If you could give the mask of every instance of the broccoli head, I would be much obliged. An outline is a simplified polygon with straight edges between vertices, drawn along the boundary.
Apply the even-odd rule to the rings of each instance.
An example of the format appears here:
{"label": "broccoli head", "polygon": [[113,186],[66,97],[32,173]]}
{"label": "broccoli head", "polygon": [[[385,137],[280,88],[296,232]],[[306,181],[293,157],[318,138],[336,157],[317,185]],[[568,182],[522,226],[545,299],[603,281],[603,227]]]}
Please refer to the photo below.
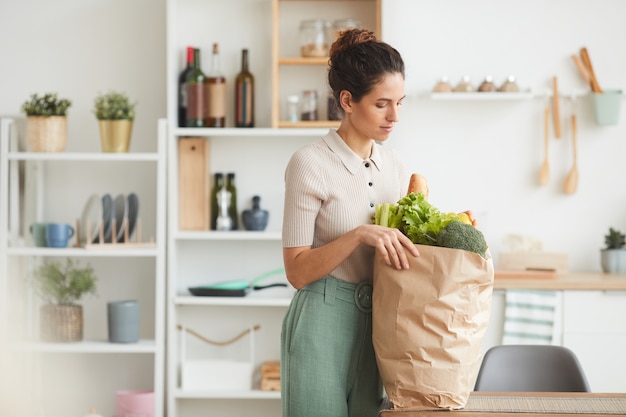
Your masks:
{"label": "broccoli head", "polygon": [[455,221],[442,228],[437,237],[436,246],[466,250],[480,254],[483,258],[486,256],[487,244],[481,231],[480,231],[473,226],[459,221]]}

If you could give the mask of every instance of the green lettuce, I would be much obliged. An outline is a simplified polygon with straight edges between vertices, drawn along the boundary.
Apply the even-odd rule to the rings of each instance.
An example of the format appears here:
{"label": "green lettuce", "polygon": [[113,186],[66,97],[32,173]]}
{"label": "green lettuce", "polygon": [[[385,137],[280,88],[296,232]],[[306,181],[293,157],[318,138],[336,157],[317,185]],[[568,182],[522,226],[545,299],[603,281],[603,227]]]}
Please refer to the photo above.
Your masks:
{"label": "green lettuce", "polygon": [[437,237],[440,231],[446,226],[451,223],[461,221],[455,216],[449,216],[438,209],[426,201],[422,193],[410,193],[398,201],[396,204],[388,203],[377,204],[375,208],[374,224],[398,229],[410,239],[414,244],[435,245],[437,241]]}

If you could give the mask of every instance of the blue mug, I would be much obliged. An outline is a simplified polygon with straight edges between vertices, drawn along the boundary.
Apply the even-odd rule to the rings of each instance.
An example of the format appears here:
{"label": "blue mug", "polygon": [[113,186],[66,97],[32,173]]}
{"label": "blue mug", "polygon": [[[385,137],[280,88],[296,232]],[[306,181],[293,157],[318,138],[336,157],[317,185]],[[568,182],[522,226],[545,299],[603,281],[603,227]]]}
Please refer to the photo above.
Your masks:
{"label": "blue mug", "polygon": [[46,242],[48,247],[61,248],[67,247],[68,241],[70,238],[74,236],[75,231],[73,227],[69,224],[57,223],[48,223],[46,226]]}

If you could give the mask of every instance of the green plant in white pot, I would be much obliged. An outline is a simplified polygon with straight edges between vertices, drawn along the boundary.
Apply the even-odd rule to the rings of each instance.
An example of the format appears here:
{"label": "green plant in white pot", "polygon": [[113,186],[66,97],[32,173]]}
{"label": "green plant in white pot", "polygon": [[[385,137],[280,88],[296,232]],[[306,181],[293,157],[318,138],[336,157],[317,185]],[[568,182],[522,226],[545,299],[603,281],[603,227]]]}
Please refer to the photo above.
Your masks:
{"label": "green plant in white pot", "polygon": [[68,257],[64,265],[57,261],[44,263],[35,272],[33,281],[37,292],[44,302],[40,310],[40,331],[42,340],[52,342],[76,342],[83,339],[83,313],[82,306],[76,303],[84,296],[90,294],[96,294],[96,288],[97,278],[91,266],[81,267]]}
{"label": "green plant in white pot", "polygon": [[59,152],[64,150],[67,143],[67,112],[71,104],[71,100],[58,98],[57,93],[45,93],[42,97],[37,94],[32,94],[29,100],[22,104],[21,109],[27,116],[27,144],[30,151],[37,152]]}
{"label": "green plant in white pot", "polygon": [[101,94],[96,97],[93,111],[99,122],[102,148],[103,152],[128,152],[133,122],[135,117],[135,109],[136,103],[132,102],[125,93],[112,91],[105,94]]}
{"label": "green plant in white pot", "polygon": [[601,250],[601,262],[602,268],[605,273],[618,274],[626,273],[626,235],[620,231],[611,227],[608,234],[605,235],[605,240],[606,248]]}

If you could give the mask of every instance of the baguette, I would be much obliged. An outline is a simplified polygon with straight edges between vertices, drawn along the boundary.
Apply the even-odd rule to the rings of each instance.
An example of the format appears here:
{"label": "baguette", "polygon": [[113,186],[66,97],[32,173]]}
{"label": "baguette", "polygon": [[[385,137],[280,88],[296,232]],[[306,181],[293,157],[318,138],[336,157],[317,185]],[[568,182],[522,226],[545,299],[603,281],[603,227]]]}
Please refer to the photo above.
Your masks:
{"label": "baguette", "polygon": [[429,200],[428,199],[429,190],[427,181],[425,177],[417,173],[413,173],[410,178],[409,184],[407,192],[407,195],[411,193],[423,193],[425,200]]}

